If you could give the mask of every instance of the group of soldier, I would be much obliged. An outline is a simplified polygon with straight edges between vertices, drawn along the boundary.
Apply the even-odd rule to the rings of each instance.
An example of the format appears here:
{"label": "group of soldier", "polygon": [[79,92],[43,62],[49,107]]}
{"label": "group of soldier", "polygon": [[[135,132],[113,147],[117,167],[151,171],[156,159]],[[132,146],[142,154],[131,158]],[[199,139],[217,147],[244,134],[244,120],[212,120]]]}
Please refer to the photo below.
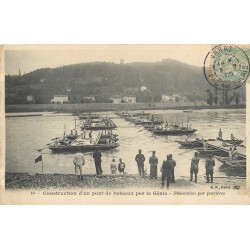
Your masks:
{"label": "group of soldier", "polygon": [[[173,154],[169,154],[163,162],[160,170],[161,172],[162,188],[164,188],[165,181],[166,183],[167,188],[169,188],[170,183],[175,183],[175,170],[176,162],[173,158]],[[194,182],[197,183],[197,177],[199,169],[199,163],[200,159],[198,156],[198,152],[195,152],[194,156],[191,160],[190,173],[190,181],[193,181],[193,176],[194,178]],[[213,175],[214,171],[215,161],[212,154],[209,154],[209,156],[206,160],[206,165],[205,163],[207,182],[208,184],[211,179],[211,183],[213,183]],[[156,156],[156,152],[154,151],[153,150],[152,155],[149,159],[150,169],[150,178],[153,179],[157,179],[157,171],[158,159]],[[142,153],[142,150],[139,150],[139,152],[136,156],[135,159],[137,163],[138,169],[139,174],[143,176],[145,175],[144,167],[145,157]]]}
{"label": "group of soldier", "polygon": [[[175,170],[176,162],[173,158],[173,154],[169,154],[163,162],[160,170],[161,172],[161,180],[162,188],[164,188],[165,182],[168,189],[171,183],[175,183]],[[190,173],[190,181],[193,181],[194,176],[194,182],[197,183],[197,177],[199,169],[199,163],[200,159],[198,156],[198,152],[195,152],[194,156],[191,160]],[[84,155],[80,152],[75,154],[73,162],[75,166],[75,172],[79,171],[79,179],[83,179],[83,166],[85,163]],[[211,179],[211,183],[213,183],[213,175],[214,171],[215,161],[211,153],[206,160],[205,166],[206,170],[207,184]],[[152,151],[152,155],[149,159],[150,169],[150,179],[157,179],[158,158],[155,151]],[[137,165],[139,174],[143,177],[146,175],[144,167],[145,157],[142,153],[142,149],[139,149],[138,153],[135,158]],[[102,154],[97,148],[93,155],[94,161],[97,175],[102,175],[103,171],[102,170]],[[125,174],[125,163],[120,158],[118,165],[113,158],[110,166],[111,174],[116,174],[118,169],[120,174]]]}

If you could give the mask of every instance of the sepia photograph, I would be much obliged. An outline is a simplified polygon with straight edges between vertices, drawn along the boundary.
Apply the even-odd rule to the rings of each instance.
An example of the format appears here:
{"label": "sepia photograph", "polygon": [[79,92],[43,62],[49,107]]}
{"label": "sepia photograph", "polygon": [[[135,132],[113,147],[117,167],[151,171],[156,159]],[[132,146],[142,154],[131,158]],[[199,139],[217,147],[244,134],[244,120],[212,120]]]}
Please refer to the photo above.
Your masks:
{"label": "sepia photograph", "polygon": [[250,204],[247,174],[247,131],[249,127],[247,120],[247,88],[249,72],[250,45],[225,44],[213,45],[116,45],[4,45],[1,50],[1,69],[4,87],[1,91],[3,117],[1,127],[5,128],[4,139],[1,143],[1,177],[0,203],[7,204],[197,204]]}

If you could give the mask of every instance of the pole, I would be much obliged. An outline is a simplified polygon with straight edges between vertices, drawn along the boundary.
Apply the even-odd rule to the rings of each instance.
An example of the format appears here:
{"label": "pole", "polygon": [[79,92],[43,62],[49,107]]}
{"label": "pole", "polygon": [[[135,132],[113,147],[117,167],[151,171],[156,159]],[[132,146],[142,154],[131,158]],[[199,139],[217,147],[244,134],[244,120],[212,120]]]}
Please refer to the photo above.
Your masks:
{"label": "pole", "polygon": [[225,91],[224,84],[222,85],[223,87],[223,106],[225,103]]}
{"label": "pole", "polygon": [[42,174],[43,172],[43,159],[42,161]]}
{"label": "pole", "polygon": [[76,129],[76,117],[75,119],[75,131]]}

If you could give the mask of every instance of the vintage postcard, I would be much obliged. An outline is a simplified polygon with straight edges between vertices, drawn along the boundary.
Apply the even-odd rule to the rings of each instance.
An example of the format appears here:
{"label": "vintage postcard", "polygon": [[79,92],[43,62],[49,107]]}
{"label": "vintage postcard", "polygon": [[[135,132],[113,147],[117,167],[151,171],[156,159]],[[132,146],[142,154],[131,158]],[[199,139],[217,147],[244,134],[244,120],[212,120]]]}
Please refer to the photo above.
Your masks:
{"label": "vintage postcard", "polygon": [[191,45],[133,45],[1,45],[0,50],[1,101],[0,180],[0,204],[181,204],[250,204],[249,153],[249,99],[250,45],[241,44]]}

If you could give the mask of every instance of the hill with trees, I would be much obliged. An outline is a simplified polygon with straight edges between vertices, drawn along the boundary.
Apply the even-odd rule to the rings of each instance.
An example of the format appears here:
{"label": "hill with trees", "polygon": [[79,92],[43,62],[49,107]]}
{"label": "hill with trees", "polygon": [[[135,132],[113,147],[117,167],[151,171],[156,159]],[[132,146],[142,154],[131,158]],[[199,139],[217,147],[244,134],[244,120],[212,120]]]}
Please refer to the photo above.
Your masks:
{"label": "hill with trees", "polygon": [[[177,94],[184,97],[190,101],[211,101],[214,91],[206,81],[203,75],[203,68],[185,64],[171,59],[167,59],[159,62],[151,63],[145,63],[139,62],[123,64],[119,64],[104,62],[85,63],[65,66],[54,68],[42,68],[26,74],[13,76],[9,75],[5,75],[5,98],[6,104],[18,104],[27,103],[27,95],[34,96],[33,103],[50,103],[54,95],[69,95],[69,103],[81,103],[86,101],[85,97],[93,96],[97,102],[110,102],[110,97],[114,96],[133,95],[137,96],[137,102],[160,102],[162,94],[170,95]],[[242,87],[234,94],[236,99],[245,98],[245,86]],[[145,86],[147,91],[140,91],[140,86]]]}

